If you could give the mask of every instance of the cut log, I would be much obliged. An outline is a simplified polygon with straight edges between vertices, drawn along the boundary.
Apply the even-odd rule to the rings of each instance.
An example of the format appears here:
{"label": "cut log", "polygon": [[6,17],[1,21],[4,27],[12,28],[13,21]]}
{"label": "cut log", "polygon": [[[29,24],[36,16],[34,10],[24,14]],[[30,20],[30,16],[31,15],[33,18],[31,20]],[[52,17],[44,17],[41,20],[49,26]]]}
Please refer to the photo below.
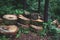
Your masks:
{"label": "cut log", "polygon": [[33,21],[40,22],[45,22],[43,20],[39,19],[35,20],[31,20]]}
{"label": "cut log", "polygon": [[4,22],[3,21],[2,17],[1,19],[0,17],[0,23]]}
{"label": "cut log", "polygon": [[60,25],[58,25],[58,28],[60,28]]}
{"label": "cut log", "polygon": [[16,24],[17,20],[16,22],[17,18],[17,16],[16,15],[8,14],[3,16],[4,21],[3,22],[8,25],[9,25],[12,24],[10,25]]}
{"label": "cut log", "polygon": [[19,27],[20,26],[23,28],[29,28],[30,25],[26,25],[19,23],[17,23]]}
{"label": "cut log", "polygon": [[9,20],[17,20],[17,16],[12,14],[6,14],[8,15],[4,15],[3,18]]}
{"label": "cut log", "polygon": [[39,19],[35,20],[31,20],[31,24],[38,26],[43,25],[43,20]]}
{"label": "cut log", "polygon": [[57,25],[59,25],[59,23],[57,19],[53,21],[52,24]]}
{"label": "cut log", "polygon": [[42,26],[30,25],[31,27],[37,30],[43,30],[43,27]]}
{"label": "cut log", "polygon": [[39,14],[39,13],[34,12],[34,13],[29,14],[31,15],[31,19],[36,20],[39,18],[40,19],[41,18]]}
{"label": "cut log", "polygon": [[5,34],[16,34],[18,31],[18,27],[16,25],[12,25],[6,26],[7,25],[3,25],[1,26],[0,27],[0,33]]}
{"label": "cut log", "polygon": [[19,17],[18,22],[25,25],[29,25],[30,23],[30,19],[27,18],[22,15],[19,15]]}

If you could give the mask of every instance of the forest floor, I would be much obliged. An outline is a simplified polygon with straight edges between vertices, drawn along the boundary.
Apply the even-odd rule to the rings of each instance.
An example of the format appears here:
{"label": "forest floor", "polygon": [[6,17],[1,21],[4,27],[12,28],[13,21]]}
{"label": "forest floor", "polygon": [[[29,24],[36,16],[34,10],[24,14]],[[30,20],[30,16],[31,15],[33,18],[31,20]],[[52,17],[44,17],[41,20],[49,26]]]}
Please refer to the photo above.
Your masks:
{"label": "forest floor", "polygon": [[32,32],[29,32],[29,34],[25,34],[21,33],[21,36],[18,38],[14,38],[14,37],[9,40],[42,40],[40,36]]}

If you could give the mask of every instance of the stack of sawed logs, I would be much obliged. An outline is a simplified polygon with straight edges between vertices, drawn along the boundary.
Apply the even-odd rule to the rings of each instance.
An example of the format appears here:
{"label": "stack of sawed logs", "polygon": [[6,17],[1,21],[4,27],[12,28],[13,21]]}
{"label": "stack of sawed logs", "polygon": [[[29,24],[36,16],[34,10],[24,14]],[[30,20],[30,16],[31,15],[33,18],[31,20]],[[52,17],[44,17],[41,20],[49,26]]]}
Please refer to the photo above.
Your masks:
{"label": "stack of sawed logs", "polygon": [[[35,19],[28,18],[23,15],[19,15],[11,14],[6,14],[5,16],[4,14],[2,18],[0,18],[0,33],[7,34],[16,34],[18,32],[19,28],[16,26],[19,25],[19,27],[28,28],[32,27],[33,29],[38,30],[43,30],[43,20],[38,18],[39,19],[33,20]],[[34,16],[33,15],[33,17],[34,17]]]}

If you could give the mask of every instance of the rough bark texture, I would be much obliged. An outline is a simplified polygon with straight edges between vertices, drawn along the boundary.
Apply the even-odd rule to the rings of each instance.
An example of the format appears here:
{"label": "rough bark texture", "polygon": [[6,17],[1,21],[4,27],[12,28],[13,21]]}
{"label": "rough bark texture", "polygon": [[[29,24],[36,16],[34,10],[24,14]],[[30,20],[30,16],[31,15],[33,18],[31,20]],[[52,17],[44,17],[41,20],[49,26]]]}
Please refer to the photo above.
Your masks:
{"label": "rough bark texture", "polygon": [[47,22],[48,20],[48,12],[49,0],[45,0],[45,4],[44,11],[44,21]]}
{"label": "rough bark texture", "polygon": [[15,20],[4,20],[3,22],[7,25],[14,25],[18,22]]}
{"label": "rough bark texture", "polygon": [[40,13],[40,4],[41,0],[38,0],[38,13]]}

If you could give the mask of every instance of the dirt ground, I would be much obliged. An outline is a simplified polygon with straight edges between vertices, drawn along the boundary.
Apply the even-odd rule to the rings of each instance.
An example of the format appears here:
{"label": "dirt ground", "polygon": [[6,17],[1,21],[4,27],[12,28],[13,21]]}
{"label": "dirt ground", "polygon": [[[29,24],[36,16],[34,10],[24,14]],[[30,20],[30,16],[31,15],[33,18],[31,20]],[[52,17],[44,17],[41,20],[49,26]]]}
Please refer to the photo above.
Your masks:
{"label": "dirt ground", "polygon": [[38,35],[34,33],[30,32],[29,34],[24,34],[22,33],[20,37],[21,38],[12,38],[9,40],[42,40],[39,35]]}

